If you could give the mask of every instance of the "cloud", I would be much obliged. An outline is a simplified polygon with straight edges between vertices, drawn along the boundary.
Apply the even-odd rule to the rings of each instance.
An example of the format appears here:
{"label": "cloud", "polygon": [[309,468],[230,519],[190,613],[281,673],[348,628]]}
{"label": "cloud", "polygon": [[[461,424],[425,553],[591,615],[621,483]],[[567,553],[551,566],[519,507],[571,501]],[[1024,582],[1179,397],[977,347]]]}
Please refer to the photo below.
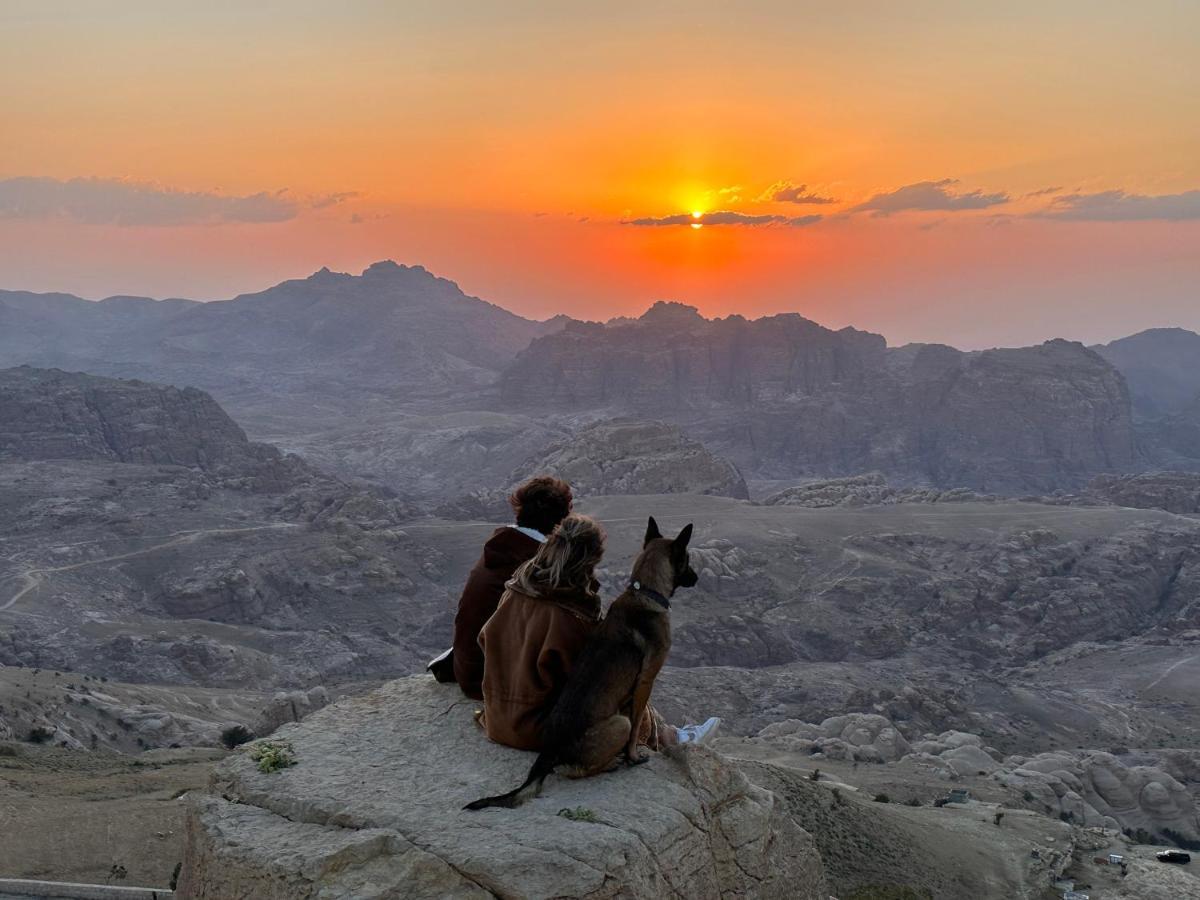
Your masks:
{"label": "cloud", "polygon": [[276,223],[293,219],[304,209],[329,207],[355,196],[351,191],[304,199],[289,195],[286,191],[264,192],[239,196],[213,192],[180,190],[148,183],[111,178],[76,178],[65,180],[46,177],[21,176],[0,180],[0,219],[39,219],[63,217],[87,224],[110,224],[124,226],[169,226],[222,223]]}
{"label": "cloud", "polygon": [[830,204],[838,202],[835,198],[826,197],[811,193],[807,193],[807,184],[795,185],[787,181],[777,181],[769,187],[756,199],[760,202],[786,202],[800,204]]}
{"label": "cloud", "polygon": [[340,204],[347,200],[359,197],[361,193],[354,191],[348,191],[333,193],[312,198],[308,205],[315,209],[322,209]]}
{"label": "cloud", "polygon": [[1175,194],[1155,195],[1130,194],[1119,189],[1101,192],[1082,194],[1078,193],[1056,197],[1047,209],[1035,214],[1060,219],[1087,221],[1127,221],[1150,220],[1179,221],[1200,219],[1200,190],[1192,190]]}
{"label": "cloud", "polygon": [[878,193],[863,203],[851,208],[849,212],[871,211],[875,216],[886,216],[897,212],[914,210],[925,211],[957,211],[982,209],[1006,203],[1010,198],[1008,194],[1001,192],[986,194],[979,190],[966,193],[955,193],[947,188],[957,183],[956,179],[944,179],[939,181],[920,182],[904,186],[890,192]]}
{"label": "cloud", "polygon": [[1057,193],[1063,190],[1063,186],[1053,186],[1031,192],[1025,195],[1026,198],[1030,198]]}
{"label": "cloud", "polygon": [[621,224],[640,226],[657,226],[726,225],[755,227],[759,226],[780,225],[795,227],[808,226],[820,221],[823,217],[819,215],[793,217],[766,214],[760,215],[745,214],[734,211],[715,211],[702,214],[699,218],[685,213],[659,217],[646,217],[634,219],[624,219]]}

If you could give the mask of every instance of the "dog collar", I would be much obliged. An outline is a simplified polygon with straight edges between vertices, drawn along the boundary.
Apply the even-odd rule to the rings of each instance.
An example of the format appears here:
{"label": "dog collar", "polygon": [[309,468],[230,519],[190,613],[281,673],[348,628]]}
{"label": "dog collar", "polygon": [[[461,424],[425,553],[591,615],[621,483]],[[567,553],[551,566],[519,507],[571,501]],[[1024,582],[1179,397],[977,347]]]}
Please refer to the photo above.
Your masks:
{"label": "dog collar", "polygon": [[670,609],[670,602],[668,598],[656,590],[643,586],[639,581],[635,580],[630,583],[631,589],[642,594],[655,601],[665,609]]}

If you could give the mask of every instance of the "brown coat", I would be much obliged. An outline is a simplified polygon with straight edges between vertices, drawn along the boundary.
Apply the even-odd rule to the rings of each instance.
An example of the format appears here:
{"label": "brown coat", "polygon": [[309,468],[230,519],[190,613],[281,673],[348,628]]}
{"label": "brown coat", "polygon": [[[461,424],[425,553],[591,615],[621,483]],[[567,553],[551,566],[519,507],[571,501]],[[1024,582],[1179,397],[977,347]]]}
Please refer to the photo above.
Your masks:
{"label": "brown coat", "polygon": [[601,609],[599,595],[558,590],[536,598],[516,591],[509,587],[496,612],[483,628],[480,637],[486,660],[483,683],[484,707],[483,726],[491,740],[523,750],[539,750],[545,722],[585,643],[600,621]]}
{"label": "brown coat", "polygon": [[470,573],[460,599],[454,625],[453,664],[455,678],[464,694],[478,700],[483,700],[484,655],[479,643],[480,631],[495,611],[509,579],[521,564],[535,555],[540,545],[537,540],[507,525],[496,530],[484,546],[482,554]]}

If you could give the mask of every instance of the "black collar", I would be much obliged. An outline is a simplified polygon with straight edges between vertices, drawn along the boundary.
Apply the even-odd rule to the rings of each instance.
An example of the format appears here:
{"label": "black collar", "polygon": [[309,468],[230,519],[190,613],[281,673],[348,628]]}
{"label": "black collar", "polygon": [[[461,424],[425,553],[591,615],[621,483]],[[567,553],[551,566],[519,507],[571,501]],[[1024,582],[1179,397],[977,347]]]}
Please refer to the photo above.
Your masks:
{"label": "black collar", "polygon": [[633,591],[640,593],[656,602],[665,609],[670,609],[670,599],[656,590],[642,585],[638,580],[632,580],[629,586]]}

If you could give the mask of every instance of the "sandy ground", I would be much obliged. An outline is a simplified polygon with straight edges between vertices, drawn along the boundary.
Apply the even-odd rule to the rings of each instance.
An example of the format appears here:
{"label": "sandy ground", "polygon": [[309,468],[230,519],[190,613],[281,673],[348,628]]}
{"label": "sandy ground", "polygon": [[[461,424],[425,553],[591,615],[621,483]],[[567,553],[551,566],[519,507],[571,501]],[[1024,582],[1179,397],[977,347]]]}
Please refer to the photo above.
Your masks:
{"label": "sandy ground", "polygon": [[[183,793],[206,785],[212,762],[224,755],[222,751],[197,749],[161,750],[130,756],[106,752],[81,752],[0,741],[0,876],[158,887],[168,886],[175,864],[182,859],[184,810]],[[113,866],[124,867],[125,878],[113,879]]]}

